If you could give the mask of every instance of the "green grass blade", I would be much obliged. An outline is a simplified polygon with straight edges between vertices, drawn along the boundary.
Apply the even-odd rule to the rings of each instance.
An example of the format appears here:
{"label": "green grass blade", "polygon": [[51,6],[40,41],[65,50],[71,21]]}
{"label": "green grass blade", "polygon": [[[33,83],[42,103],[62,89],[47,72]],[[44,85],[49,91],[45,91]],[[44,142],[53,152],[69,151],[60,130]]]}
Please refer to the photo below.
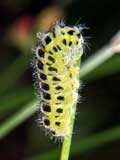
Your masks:
{"label": "green grass blade", "polygon": [[119,54],[115,54],[112,58],[108,59],[109,60],[105,62],[101,65],[99,65],[101,66],[96,68],[91,72],[89,72],[86,76],[85,75],[83,79],[88,81],[93,80],[99,79],[103,77],[108,76],[115,73],[120,72],[120,56]]}
{"label": "green grass blade", "polygon": [[90,57],[82,64],[81,65],[80,77],[83,78],[83,77],[85,78],[90,72],[92,75],[92,71],[98,67],[114,55],[114,53],[112,49],[110,48],[112,47],[107,46],[103,48],[96,53]]}
{"label": "green grass blade", "polygon": [[21,89],[13,92],[13,90],[11,94],[11,92],[7,95],[3,96],[0,100],[0,117],[3,117],[4,115],[5,114],[9,112],[9,113],[15,109],[17,109],[21,103],[22,104],[24,102],[26,102],[33,98],[34,96],[32,93],[32,89],[30,88],[26,88],[28,89]]}
{"label": "green grass blade", "polygon": [[[105,46],[90,57],[82,64],[80,73],[80,77],[84,77],[86,80],[89,73],[92,75],[92,72],[96,69],[100,67],[98,66],[104,65],[104,61],[105,62],[115,55],[115,53],[120,53],[120,32],[118,32],[112,39],[108,44],[108,45]],[[113,63],[112,64],[114,65],[110,67],[112,68],[107,67],[105,71],[106,71],[104,75],[103,73],[104,77],[106,73],[107,74],[113,73],[113,71],[115,72],[119,70],[119,68],[120,54],[118,57],[119,60],[117,61],[116,59],[117,65]],[[114,60],[113,58],[110,60]]]}
{"label": "green grass blade", "polygon": [[24,107],[19,111],[15,114],[9,118],[4,122],[2,122],[4,123],[0,125],[0,139],[7,135],[10,131],[23,122],[37,111],[36,102],[35,100],[29,103],[29,104]]}

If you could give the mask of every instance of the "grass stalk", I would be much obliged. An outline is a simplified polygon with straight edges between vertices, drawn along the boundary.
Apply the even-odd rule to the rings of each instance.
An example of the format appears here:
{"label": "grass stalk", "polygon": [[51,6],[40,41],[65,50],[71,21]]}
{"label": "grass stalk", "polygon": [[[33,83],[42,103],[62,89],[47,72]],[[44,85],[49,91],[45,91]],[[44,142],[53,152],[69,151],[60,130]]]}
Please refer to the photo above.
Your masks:
{"label": "grass stalk", "polygon": [[31,103],[27,105],[11,117],[7,119],[4,123],[0,125],[0,139],[1,139],[9,133],[10,131],[23,122],[34,113],[37,111],[36,102],[37,101],[31,101],[33,102],[29,102]]}
{"label": "grass stalk", "polygon": [[86,60],[81,66],[80,74],[80,78],[81,76],[82,78],[86,76],[91,72],[102,64],[114,55],[115,52],[114,52],[113,48],[109,45],[108,45],[104,47],[97,52]]}
{"label": "grass stalk", "polygon": [[71,115],[70,129],[70,133],[69,136],[65,137],[64,141],[62,145],[61,158],[61,160],[68,160],[69,158],[70,149],[72,137],[74,122],[74,121],[76,110],[76,103],[73,108],[73,111]]}

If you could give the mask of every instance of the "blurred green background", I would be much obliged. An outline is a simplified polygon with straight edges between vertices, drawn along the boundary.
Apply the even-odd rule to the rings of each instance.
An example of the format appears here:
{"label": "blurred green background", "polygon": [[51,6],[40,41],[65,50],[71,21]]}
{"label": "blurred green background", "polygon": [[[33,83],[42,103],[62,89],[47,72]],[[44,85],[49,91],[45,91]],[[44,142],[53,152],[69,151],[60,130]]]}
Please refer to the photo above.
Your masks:
{"label": "blurred green background", "polygon": [[[62,19],[69,25],[80,23],[84,24],[91,29],[84,31],[83,35],[90,37],[88,44],[90,49],[86,49],[82,59],[82,65],[88,58],[88,65],[89,63],[89,57],[100,51],[103,46],[108,45],[112,38],[120,29],[120,7],[119,0],[105,0],[97,1],[93,0],[89,1],[73,0],[26,0],[22,1],[18,0],[5,0],[0,2],[0,160],[58,160],[60,156],[61,143],[55,143],[47,137],[43,131],[40,128],[37,122],[38,114],[36,111],[37,105],[39,100],[36,100],[35,90],[33,86],[33,79],[32,77],[33,71],[30,65],[32,58],[32,53],[31,49],[36,45],[36,33],[40,31],[46,31],[57,20]],[[71,149],[70,160],[116,160],[120,159],[120,99],[120,57],[119,53],[115,53],[113,57],[108,60],[92,71],[91,71],[82,78],[82,88],[80,92],[81,98],[81,103],[78,104],[75,124]],[[120,44],[120,39],[116,42]]]}

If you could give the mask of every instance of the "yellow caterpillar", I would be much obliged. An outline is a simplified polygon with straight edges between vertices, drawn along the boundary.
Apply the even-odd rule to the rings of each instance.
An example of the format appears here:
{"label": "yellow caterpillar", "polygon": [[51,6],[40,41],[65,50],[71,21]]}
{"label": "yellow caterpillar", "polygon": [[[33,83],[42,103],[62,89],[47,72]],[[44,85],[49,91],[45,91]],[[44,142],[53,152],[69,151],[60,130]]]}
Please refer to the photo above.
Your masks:
{"label": "yellow caterpillar", "polygon": [[41,125],[45,128],[52,137],[63,138],[69,134],[70,130],[69,126],[70,124],[70,116],[75,103],[77,102],[78,96],[77,91],[79,87],[79,82],[78,78],[80,69],[79,64],[80,59],[83,52],[83,45],[84,41],[81,32],[81,27],[77,26],[69,27],[71,26],[66,26],[62,23],[56,23],[50,30],[49,32],[39,33],[38,32],[37,36],[39,40],[39,44],[36,48],[35,53],[36,58],[35,61],[35,67],[37,75],[37,81],[39,85],[40,99],[40,110],[41,114],[40,121]]}

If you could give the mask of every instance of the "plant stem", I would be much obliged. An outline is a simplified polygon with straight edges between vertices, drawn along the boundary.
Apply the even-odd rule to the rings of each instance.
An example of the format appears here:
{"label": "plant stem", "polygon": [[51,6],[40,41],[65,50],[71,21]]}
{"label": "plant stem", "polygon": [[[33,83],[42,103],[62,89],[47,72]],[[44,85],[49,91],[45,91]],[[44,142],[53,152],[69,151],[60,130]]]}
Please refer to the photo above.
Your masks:
{"label": "plant stem", "polygon": [[113,56],[115,52],[114,51],[111,45],[108,45],[104,47],[98,51],[96,51],[98,52],[92,55],[92,56],[88,58],[89,59],[85,61],[81,67],[80,73],[80,77],[84,77],[88,75],[88,73],[92,72],[92,71],[98,67],[103,63]]}
{"label": "plant stem", "polygon": [[70,125],[70,132],[69,136],[65,137],[62,147],[61,158],[61,160],[68,160],[69,156],[71,143],[72,135],[73,131],[74,121],[76,110],[76,103],[73,108],[73,113],[72,111],[70,122],[71,120]]}

